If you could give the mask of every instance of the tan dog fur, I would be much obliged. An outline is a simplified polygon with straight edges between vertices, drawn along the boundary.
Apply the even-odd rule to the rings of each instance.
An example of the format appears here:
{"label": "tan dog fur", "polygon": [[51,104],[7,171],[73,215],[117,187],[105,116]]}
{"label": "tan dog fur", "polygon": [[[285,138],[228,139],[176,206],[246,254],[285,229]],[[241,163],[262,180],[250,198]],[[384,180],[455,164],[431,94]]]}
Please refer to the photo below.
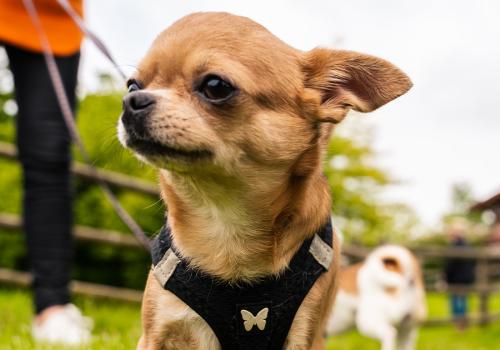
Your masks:
{"label": "tan dog fur", "polygon": [[347,293],[353,295],[358,295],[358,289],[357,278],[359,270],[362,266],[362,263],[358,263],[353,265],[340,269],[339,274],[339,278],[338,289],[343,290]]}
{"label": "tan dog fur", "polygon": [[[147,127],[155,141],[176,149],[209,151],[210,157],[194,160],[138,154],[140,158],[160,168],[160,183],[175,246],[197,268],[232,283],[255,282],[260,278],[282,272],[304,240],[312,236],[329,218],[331,205],[328,185],[322,174],[322,155],[329,138],[333,123],[340,122],[349,110],[370,111],[406,92],[412,84],[405,74],[384,60],[352,52],[321,49],[303,52],[288,46],[261,26],[246,18],[223,13],[196,13],[183,18],[159,35],[133,77],[142,84],[143,92],[154,95],[156,100],[154,112],[148,116]],[[142,310],[143,332],[138,349],[219,349],[218,341],[206,322],[174,295],[162,288],[150,273],[145,291]],[[291,328],[285,345],[285,349],[322,349],[324,324],[335,292],[339,248],[334,237],[334,262],[328,271],[319,278],[300,307]],[[238,94],[223,106],[215,106],[199,98],[192,87],[208,73],[222,76],[238,88]],[[127,146],[127,136],[120,124],[120,139]]]}

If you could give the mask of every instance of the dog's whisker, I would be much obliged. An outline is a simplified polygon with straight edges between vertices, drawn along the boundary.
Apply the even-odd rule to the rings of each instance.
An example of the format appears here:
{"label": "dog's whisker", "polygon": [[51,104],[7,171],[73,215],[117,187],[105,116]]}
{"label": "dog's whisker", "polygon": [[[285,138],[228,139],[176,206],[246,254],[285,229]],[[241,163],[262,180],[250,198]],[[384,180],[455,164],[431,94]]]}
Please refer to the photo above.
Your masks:
{"label": "dog's whisker", "polygon": [[145,207],[143,208],[145,209],[149,209],[155,207],[158,209],[164,209],[164,207],[162,199],[161,198],[156,201]]}

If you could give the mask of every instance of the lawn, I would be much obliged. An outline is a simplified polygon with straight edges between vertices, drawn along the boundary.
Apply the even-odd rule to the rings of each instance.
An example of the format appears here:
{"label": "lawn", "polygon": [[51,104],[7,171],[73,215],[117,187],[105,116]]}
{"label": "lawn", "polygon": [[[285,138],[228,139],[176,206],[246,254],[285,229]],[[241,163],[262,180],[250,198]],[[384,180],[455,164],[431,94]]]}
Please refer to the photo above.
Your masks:
{"label": "lawn", "polygon": [[[113,350],[134,349],[140,334],[140,306],[136,304],[97,300],[90,298],[76,298],[75,303],[84,310],[85,315],[91,316],[94,321],[94,331],[95,337],[92,343],[91,349],[108,349]],[[31,303],[30,294],[24,290],[0,289],[0,350],[28,350],[32,349],[43,350],[57,350],[64,349],[64,347],[35,346],[30,336],[31,318]]]}
{"label": "lawn", "polygon": [[[140,334],[140,324],[139,305],[86,298],[78,298],[74,301],[85,313],[93,318],[95,323],[94,331],[95,337],[90,349],[134,349]],[[32,349],[43,350],[58,350],[63,348],[59,347],[35,346],[30,336],[31,307],[29,292],[22,290],[0,288],[0,350],[28,350]],[[465,350],[500,349],[500,323],[486,327],[474,327],[464,332],[458,332],[452,327],[425,328],[421,330],[418,346],[418,350]],[[362,337],[354,332],[351,332],[328,340],[328,350],[375,350],[379,348],[376,342]],[[447,308],[446,297],[438,295],[431,295],[428,300],[431,316],[446,316]],[[500,296],[492,299],[492,310],[500,310]],[[471,304],[472,309],[477,308],[477,301],[472,297]]]}

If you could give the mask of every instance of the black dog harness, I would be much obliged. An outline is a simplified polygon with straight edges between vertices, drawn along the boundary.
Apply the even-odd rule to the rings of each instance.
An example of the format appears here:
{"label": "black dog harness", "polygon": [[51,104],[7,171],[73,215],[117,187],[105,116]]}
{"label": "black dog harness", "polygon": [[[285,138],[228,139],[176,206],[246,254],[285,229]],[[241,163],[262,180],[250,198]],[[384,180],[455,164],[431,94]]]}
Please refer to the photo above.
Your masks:
{"label": "black dog harness", "polygon": [[224,350],[282,349],[295,315],[304,298],[320,275],[328,270],[333,257],[332,242],[333,238],[331,221],[330,221],[311,238],[305,241],[293,257],[288,268],[278,276],[270,276],[254,284],[230,285],[216,277],[210,276],[195,268],[190,267],[188,261],[179,257],[172,243],[169,227],[167,223],[152,243],[153,274],[162,286],[173,293],[188,305],[206,321],[214,332]]}

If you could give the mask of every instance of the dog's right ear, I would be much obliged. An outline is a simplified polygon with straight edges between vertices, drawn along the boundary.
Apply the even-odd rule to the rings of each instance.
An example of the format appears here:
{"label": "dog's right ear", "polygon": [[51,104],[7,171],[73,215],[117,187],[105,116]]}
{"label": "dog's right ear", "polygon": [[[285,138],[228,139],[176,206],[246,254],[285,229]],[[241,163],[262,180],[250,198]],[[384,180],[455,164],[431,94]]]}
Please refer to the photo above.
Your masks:
{"label": "dog's right ear", "polygon": [[310,116],[321,121],[335,123],[340,122],[350,109],[365,112],[370,112],[405,93],[411,88],[412,84],[409,78],[394,65],[384,60],[371,56],[350,51],[333,50],[318,48],[305,53],[302,67],[304,74],[304,90],[303,103],[307,104]]}

